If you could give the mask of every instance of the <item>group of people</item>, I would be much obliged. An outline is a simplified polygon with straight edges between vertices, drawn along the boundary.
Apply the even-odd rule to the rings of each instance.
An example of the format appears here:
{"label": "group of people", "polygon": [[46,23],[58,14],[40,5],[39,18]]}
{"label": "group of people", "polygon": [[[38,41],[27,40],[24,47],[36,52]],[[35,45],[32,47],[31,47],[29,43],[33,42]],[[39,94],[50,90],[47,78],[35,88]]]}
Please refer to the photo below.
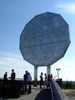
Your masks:
{"label": "group of people", "polygon": [[[40,90],[44,84],[44,88],[46,88],[50,87],[50,82],[53,76],[51,75],[53,74],[48,74],[48,76],[45,72],[44,77],[43,79],[43,73],[41,71],[40,78]],[[28,92],[28,94],[31,93],[31,88],[32,78],[31,74],[27,71],[26,70],[24,76],[23,74],[23,79],[25,83],[25,92]],[[16,74],[14,71],[14,69],[12,69],[11,77],[10,75],[11,80],[15,80]],[[5,72],[4,76],[4,80],[7,80],[7,72]]]}
{"label": "group of people", "polygon": [[[31,74],[27,71],[25,71],[25,73],[23,77],[25,82],[25,92],[28,92],[28,94],[31,93],[31,88],[32,78]],[[27,86],[28,84],[28,88],[27,90]]]}
{"label": "group of people", "polygon": [[40,80],[40,90],[44,84],[44,88],[46,88],[50,87],[50,82],[53,76],[51,75],[53,74],[48,74],[48,76],[45,72],[44,77],[43,79],[43,73],[41,71]]}
{"label": "group of people", "polygon": [[[25,92],[28,92],[28,94],[31,93],[31,88],[32,78],[31,74],[27,71],[25,71],[25,73],[23,77],[25,84]],[[13,68],[12,71],[10,78],[11,80],[15,80],[16,74]],[[4,76],[4,80],[7,80],[7,72],[5,72]],[[28,89],[27,87],[28,85]]]}
{"label": "group of people", "polygon": [[[15,77],[16,75],[13,68],[12,70],[11,77],[10,75],[11,80],[15,80]],[[5,72],[4,76],[4,80],[7,80],[7,72]]]}

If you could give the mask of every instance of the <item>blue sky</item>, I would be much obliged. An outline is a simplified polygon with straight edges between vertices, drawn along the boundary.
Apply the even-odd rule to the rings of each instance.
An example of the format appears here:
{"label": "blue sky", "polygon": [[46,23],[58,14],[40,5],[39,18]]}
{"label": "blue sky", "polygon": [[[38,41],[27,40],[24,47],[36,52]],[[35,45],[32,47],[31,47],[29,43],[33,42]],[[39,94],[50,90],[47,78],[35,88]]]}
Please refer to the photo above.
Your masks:
{"label": "blue sky", "polygon": [[[75,33],[75,0],[40,0],[0,0],[0,77],[2,77],[6,70],[8,73],[8,77],[10,77],[12,67],[13,68],[14,68],[16,73],[16,77],[22,77],[26,69],[27,70],[31,73],[32,77],[34,76],[34,66],[30,64],[24,60],[19,49],[19,42],[21,33],[26,23],[27,23],[36,15],[46,12],[51,12],[61,14],[61,15],[66,21],[69,25],[69,27],[71,43],[64,57],[57,62],[51,66],[51,74],[52,72],[53,76],[56,76],[57,74],[56,68],[61,68],[60,73],[60,77],[62,77],[64,81],[65,80],[74,80],[75,82],[75,55],[74,57],[75,53]],[[46,67],[39,67],[38,70],[38,78],[40,73],[42,70],[44,74],[46,71]]]}

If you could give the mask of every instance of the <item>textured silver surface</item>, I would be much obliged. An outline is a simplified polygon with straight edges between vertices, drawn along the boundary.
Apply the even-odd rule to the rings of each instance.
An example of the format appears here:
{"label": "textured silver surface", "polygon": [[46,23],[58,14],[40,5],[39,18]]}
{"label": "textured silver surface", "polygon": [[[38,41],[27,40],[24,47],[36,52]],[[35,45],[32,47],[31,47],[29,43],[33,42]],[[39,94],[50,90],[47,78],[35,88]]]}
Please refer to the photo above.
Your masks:
{"label": "textured silver surface", "polygon": [[58,60],[62,57],[63,57],[70,43],[69,36],[69,29],[68,25],[65,20],[61,17],[61,15],[53,13],[47,12],[36,16],[26,24],[25,28],[24,28],[20,37],[20,49],[23,56],[25,60],[36,66],[45,66],[50,65],[57,61]]}

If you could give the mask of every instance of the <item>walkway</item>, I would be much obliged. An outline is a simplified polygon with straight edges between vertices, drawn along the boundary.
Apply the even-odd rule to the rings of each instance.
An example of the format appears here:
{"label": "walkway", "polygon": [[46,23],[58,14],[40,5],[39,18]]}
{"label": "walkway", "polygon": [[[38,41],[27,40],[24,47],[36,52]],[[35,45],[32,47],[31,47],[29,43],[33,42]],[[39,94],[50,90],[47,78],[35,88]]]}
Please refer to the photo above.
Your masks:
{"label": "walkway", "polygon": [[9,100],[51,100],[50,89],[42,89],[42,90],[38,88],[40,87],[33,87],[32,89],[32,93],[30,94],[25,94],[21,95],[21,97],[13,99],[6,99]]}

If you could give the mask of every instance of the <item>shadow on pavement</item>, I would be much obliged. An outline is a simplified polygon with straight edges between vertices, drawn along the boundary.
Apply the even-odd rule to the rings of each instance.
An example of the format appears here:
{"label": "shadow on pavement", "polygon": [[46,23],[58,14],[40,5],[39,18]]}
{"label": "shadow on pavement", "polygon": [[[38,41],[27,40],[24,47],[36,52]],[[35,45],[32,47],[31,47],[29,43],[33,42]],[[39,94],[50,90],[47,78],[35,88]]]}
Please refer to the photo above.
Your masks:
{"label": "shadow on pavement", "polygon": [[42,90],[41,90],[35,98],[34,100],[51,100],[51,94],[50,89],[44,89]]}

